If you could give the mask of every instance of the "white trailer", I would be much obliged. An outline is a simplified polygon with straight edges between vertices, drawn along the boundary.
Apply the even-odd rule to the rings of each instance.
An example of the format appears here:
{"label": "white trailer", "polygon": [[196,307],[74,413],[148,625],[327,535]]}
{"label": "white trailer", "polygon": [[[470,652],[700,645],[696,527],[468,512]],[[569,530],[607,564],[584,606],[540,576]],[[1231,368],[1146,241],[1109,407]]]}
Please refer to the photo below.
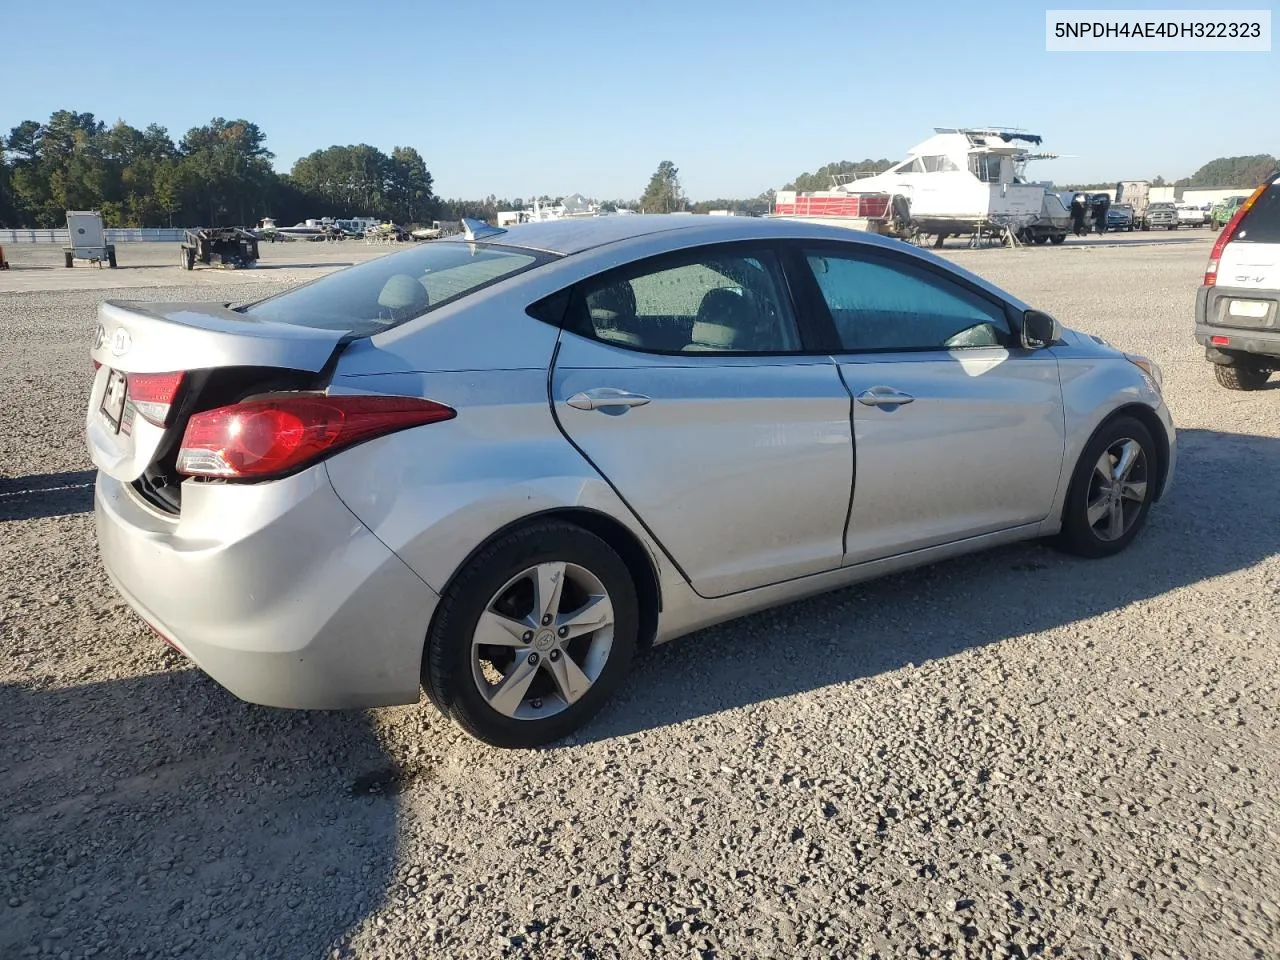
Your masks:
{"label": "white trailer", "polygon": [[1135,226],[1140,224],[1152,199],[1150,182],[1143,180],[1122,181],[1117,184],[1114,198],[1115,202],[1129,204],[1133,209]]}
{"label": "white trailer", "polygon": [[67,268],[72,268],[76,259],[88,260],[101,266],[104,261],[113,269],[117,267],[115,245],[106,243],[102,217],[100,211],[67,211],[67,226],[69,246],[64,247],[64,261]]}

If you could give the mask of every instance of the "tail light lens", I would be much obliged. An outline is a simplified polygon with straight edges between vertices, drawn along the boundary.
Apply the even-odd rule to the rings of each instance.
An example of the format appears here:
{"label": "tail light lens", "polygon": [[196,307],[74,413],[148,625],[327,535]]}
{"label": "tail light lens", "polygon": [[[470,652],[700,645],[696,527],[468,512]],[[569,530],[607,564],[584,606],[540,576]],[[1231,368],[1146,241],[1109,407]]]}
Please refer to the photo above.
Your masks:
{"label": "tail light lens", "polygon": [[155,426],[166,427],[172,405],[183,382],[185,374],[181,372],[143,374],[133,373],[127,374],[127,393],[138,414]]}
{"label": "tail light lens", "polygon": [[1236,211],[1220,232],[1213,246],[1203,279],[1203,286],[1216,286],[1216,278],[1221,256],[1226,246],[1230,242],[1239,223],[1246,213],[1256,201],[1269,187],[1269,182],[1263,182]]}
{"label": "tail light lens", "polygon": [[351,445],[404,429],[455,418],[453,408],[425,399],[382,396],[328,396],[316,394],[279,394],[195,414],[189,420],[177,459],[177,470],[184,475],[238,479],[264,479],[295,471]]}

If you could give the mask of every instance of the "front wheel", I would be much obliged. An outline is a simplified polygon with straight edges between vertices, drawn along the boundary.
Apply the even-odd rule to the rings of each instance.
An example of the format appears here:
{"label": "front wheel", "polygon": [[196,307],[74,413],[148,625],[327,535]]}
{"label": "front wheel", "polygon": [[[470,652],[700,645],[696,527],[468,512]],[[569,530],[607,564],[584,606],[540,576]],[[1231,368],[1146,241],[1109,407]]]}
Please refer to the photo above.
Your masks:
{"label": "front wheel", "polygon": [[426,645],[422,681],[432,702],[471,735],[498,748],[526,748],[554,742],[579,728],[600,709],[625,676],[637,647],[639,616],[636,589],[626,564],[608,544],[587,530],[562,522],[539,522],[501,537],[471,560],[443,595]]}
{"label": "front wheel", "polygon": [[1086,447],[1075,469],[1064,508],[1062,529],[1057,538],[1057,545],[1066,552],[1089,558],[1108,557],[1125,549],[1145,524],[1158,478],[1156,448],[1149,430],[1134,417],[1122,416],[1104,425]]}

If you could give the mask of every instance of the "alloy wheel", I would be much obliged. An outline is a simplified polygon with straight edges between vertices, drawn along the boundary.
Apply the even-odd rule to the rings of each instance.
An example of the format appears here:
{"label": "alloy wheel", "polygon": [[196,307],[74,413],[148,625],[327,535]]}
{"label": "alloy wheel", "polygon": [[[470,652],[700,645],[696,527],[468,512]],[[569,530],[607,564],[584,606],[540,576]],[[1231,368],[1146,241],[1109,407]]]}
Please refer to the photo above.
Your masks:
{"label": "alloy wheel", "polygon": [[1095,535],[1101,540],[1110,542],[1121,539],[1137,520],[1148,495],[1148,463],[1143,447],[1138,441],[1130,438],[1121,438],[1110,444],[1095,463],[1086,502],[1087,520]]}
{"label": "alloy wheel", "polygon": [[472,636],[471,655],[473,681],[489,706],[501,715],[519,720],[538,720],[560,713],[582,698],[603,673],[613,645],[615,618],[612,601],[601,580],[583,566],[564,562],[544,562],[524,570],[501,587],[485,607]]}

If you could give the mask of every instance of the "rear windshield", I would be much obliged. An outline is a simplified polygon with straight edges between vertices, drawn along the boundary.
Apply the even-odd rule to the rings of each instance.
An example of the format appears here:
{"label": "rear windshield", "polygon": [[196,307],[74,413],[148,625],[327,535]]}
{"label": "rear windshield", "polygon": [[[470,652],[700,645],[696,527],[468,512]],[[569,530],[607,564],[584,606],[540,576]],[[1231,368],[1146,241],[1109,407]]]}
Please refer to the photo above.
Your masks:
{"label": "rear windshield", "polygon": [[1268,187],[1254,203],[1241,220],[1232,238],[1233,242],[1240,241],[1273,244],[1280,243],[1280,181]]}
{"label": "rear windshield", "polygon": [[260,320],[345,331],[359,337],[370,336],[392,328],[496,282],[552,260],[553,256],[521,249],[475,243],[427,241],[406,250],[339,271],[269,299],[244,307],[242,311]]}

